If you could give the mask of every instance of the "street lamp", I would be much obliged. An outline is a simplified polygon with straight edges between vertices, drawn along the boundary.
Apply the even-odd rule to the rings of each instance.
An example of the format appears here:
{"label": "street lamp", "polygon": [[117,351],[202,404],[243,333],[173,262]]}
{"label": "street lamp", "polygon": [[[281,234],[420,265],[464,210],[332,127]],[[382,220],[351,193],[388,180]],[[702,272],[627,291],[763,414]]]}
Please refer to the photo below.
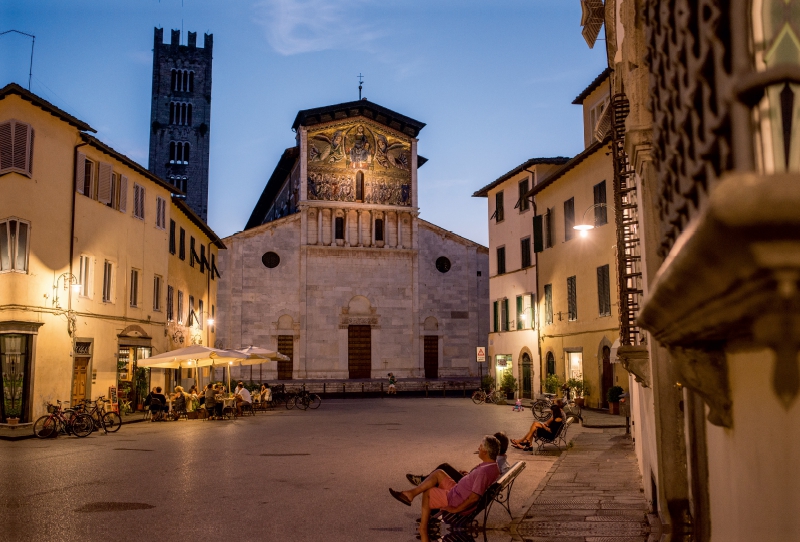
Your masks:
{"label": "street lamp", "polygon": [[76,276],[69,272],[65,272],[58,276],[53,286],[54,292],[54,297],[53,302],[54,306],[59,307],[59,297],[58,293],[59,289],[59,281],[63,281],[63,288],[66,292],[71,287],[72,293],[80,293],[82,286]]}
{"label": "street lamp", "polygon": [[585,237],[588,235],[588,231],[595,228],[595,224],[591,224],[585,223],[586,214],[591,210],[597,208],[607,208],[607,203],[599,203],[593,205],[586,209],[584,213],[581,221],[582,223],[574,225],[572,228],[579,231],[581,237]]}

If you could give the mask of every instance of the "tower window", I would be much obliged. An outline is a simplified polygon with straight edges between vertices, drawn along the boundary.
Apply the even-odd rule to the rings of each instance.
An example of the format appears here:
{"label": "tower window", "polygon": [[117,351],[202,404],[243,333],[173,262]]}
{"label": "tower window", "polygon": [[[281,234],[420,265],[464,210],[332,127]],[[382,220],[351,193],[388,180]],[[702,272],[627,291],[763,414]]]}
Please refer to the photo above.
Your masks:
{"label": "tower window", "polygon": [[194,88],[194,72],[190,70],[183,70],[173,69],[171,72],[171,88],[173,91],[184,92],[193,92]]}
{"label": "tower window", "polygon": [[170,158],[170,164],[189,164],[190,146],[189,142],[177,142],[171,141],[169,146]]}
{"label": "tower window", "polygon": [[174,125],[183,126],[192,126],[192,104],[179,102],[170,102],[169,107],[169,123]]}
{"label": "tower window", "polygon": [[384,241],[384,221],[381,219],[375,219],[375,241]]}
{"label": "tower window", "polygon": [[187,193],[188,180],[188,176],[174,175],[169,175],[168,178],[171,183],[179,190],[184,193]]}

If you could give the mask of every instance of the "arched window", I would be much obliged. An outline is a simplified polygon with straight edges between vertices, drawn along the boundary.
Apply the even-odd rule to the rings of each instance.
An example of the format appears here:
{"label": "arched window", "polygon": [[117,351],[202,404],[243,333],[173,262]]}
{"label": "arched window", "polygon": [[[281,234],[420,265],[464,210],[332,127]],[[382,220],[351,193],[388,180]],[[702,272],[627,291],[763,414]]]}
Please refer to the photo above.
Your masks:
{"label": "arched window", "polygon": [[185,125],[191,126],[192,122],[192,104],[188,104],[187,107],[187,113]]}
{"label": "arched window", "polygon": [[183,161],[184,165],[189,163],[190,145],[187,141],[185,144],[184,142],[183,157]]}
{"label": "arched window", "polygon": [[555,374],[555,361],[554,356],[552,352],[548,352],[546,356],[546,372],[548,376]]}
{"label": "arched window", "polygon": [[375,219],[375,241],[384,241],[384,223],[383,219]]}
{"label": "arched window", "polygon": [[176,163],[176,143],[171,141],[169,144],[169,151],[170,163]]}
{"label": "arched window", "polygon": [[170,154],[170,164],[189,164],[190,146],[188,142],[173,142],[170,142],[169,152]]}
{"label": "arched window", "polygon": [[171,71],[171,79],[170,88],[173,90],[177,90],[177,70],[173,69]]}
{"label": "arched window", "polygon": [[363,201],[364,197],[364,176],[362,171],[358,171],[356,175],[356,201]]}
{"label": "arched window", "polygon": [[193,71],[190,71],[188,75],[188,85],[187,89],[189,92],[193,92],[194,88],[194,75]]}

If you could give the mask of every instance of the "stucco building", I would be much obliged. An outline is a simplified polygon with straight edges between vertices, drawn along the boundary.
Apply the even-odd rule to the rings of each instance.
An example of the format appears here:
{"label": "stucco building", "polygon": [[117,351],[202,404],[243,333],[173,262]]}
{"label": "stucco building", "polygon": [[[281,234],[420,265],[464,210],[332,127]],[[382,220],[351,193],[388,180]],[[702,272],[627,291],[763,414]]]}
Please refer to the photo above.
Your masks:
{"label": "stucco building", "polygon": [[488,328],[488,249],[418,218],[417,167],[426,161],[417,154],[417,135],[425,124],[365,100],[298,112],[293,125],[297,144],[284,152],[243,231],[224,240],[229,249],[220,259],[222,278],[219,293],[218,339],[226,348],[254,345],[276,348],[291,361],[267,365],[264,378],[378,378],[392,372],[401,377],[477,376],[476,347],[483,346]]}

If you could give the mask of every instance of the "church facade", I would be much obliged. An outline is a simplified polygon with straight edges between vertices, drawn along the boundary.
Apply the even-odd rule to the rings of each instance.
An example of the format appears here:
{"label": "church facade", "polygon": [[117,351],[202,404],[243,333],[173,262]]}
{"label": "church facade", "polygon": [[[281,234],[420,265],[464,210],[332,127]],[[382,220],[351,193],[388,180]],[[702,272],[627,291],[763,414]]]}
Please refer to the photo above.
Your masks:
{"label": "church facade", "polygon": [[424,124],[365,100],[299,112],[295,120],[296,145],[284,151],[244,230],[224,240],[228,250],[220,254],[217,331],[218,345],[231,348],[255,345],[276,349],[290,357],[290,361],[264,364],[264,379],[357,379],[385,377],[389,371],[401,377],[439,378],[479,375],[474,348],[484,345],[489,328],[488,285],[488,249],[418,218],[417,167],[426,161],[417,154],[417,137]]}

